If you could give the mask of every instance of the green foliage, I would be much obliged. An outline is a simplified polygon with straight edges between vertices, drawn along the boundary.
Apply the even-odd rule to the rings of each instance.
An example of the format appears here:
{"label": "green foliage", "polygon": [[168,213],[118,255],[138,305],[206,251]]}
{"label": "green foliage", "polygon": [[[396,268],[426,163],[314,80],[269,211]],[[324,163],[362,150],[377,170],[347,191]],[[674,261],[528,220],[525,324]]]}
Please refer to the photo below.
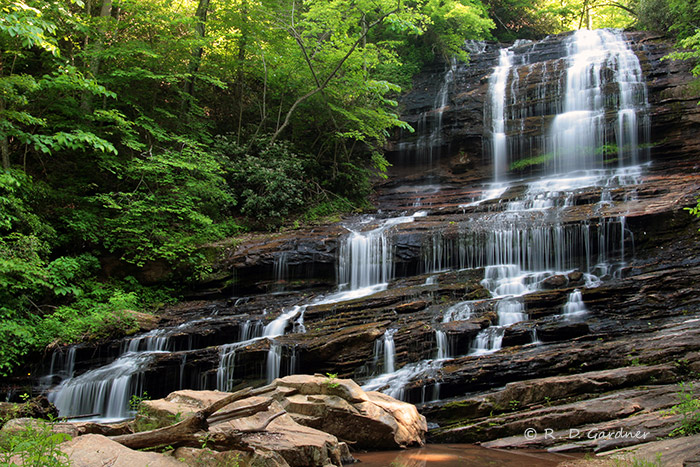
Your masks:
{"label": "green foliage", "polygon": [[550,161],[554,158],[554,153],[541,154],[543,155],[535,156],[530,158],[520,159],[511,163],[510,168],[511,171],[519,171],[535,166],[544,164]]}
{"label": "green foliage", "polygon": [[288,144],[277,142],[271,145],[262,145],[252,149],[252,154],[243,154],[232,160],[229,167],[231,184],[235,188],[237,196],[241,202],[241,212],[254,220],[257,224],[268,228],[278,226],[292,213],[299,212],[309,197],[309,180],[306,180],[304,166],[306,162],[304,158],[294,153]]}
{"label": "green foliage", "polygon": [[199,274],[205,259],[197,250],[197,246],[235,232],[237,228],[234,224],[223,222],[223,215],[236,203],[226,183],[222,164],[197,145],[190,145],[176,151],[168,150],[133,159],[121,169],[120,175],[130,189],[98,194],[88,198],[92,208],[87,216],[71,219],[83,241],[99,241],[110,251],[119,253],[125,261],[141,266],[148,261],[162,261],[176,267],[184,264],[192,274]]}
{"label": "green foliage", "polygon": [[304,215],[304,221],[311,223],[318,222],[323,220],[330,221],[339,220],[338,214],[349,212],[356,210],[357,206],[345,197],[338,197],[334,199],[329,199],[320,202],[307,210]]}
{"label": "green foliage", "polygon": [[637,11],[639,22],[645,28],[670,34],[677,39],[678,50],[669,55],[664,59],[683,60],[689,60],[693,65],[692,73],[696,76],[700,76],[700,30],[698,26],[700,22],[700,5],[697,1],[675,0],[639,0]]}
{"label": "green foliage", "polygon": [[339,387],[340,384],[336,381],[337,379],[337,373],[326,373],[327,378],[324,382],[324,384],[329,388],[335,388]]}
{"label": "green foliage", "polygon": [[669,54],[666,58],[677,60],[690,60],[694,65],[692,70],[693,76],[700,77],[700,28],[694,34],[680,40],[678,45],[683,49]]}
{"label": "green foliage", "polygon": [[468,61],[468,56],[462,49],[465,39],[478,39],[490,37],[490,32],[495,26],[494,21],[489,17],[485,5],[479,1],[461,0],[427,0],[420,10],[429,18],[429,26],[427,34],[433,47],[448,59],[454,56],[458,57],[464,61]]}
{"label": "green foliage", "polygon": [[663,467],[665,462],[662,462],[662,453],[656,453],[653,460],[642,458],[636,456],[626,455],[620,458],[611,456],[612,465],[615,467]]}
{"label": "green foliage", "polygon": [[681,419],[679,425],[670,434],[670,436],[688,436],[700,433],[700,399],[695,398],[694,388],[692,383],[688,383],[680,382],[677,394],[679,402],[670,409],[670,413],[681,414]]}
{"label": "green foliage", "polygon": [[683,208],[684,210],[688,211],[690,215],[697,217],[695,218],[700,218],[700,198],[698,198],[697,203],[695,206],[691,207],[687,207]]}
{"label": "green foliage", "polygon": [[8,432],[4,431],[0,433],[0,460],[3,465],[33,467],[62,467],[71,465],[68,457],[58,448],[59,444],[70,439],[68,434],[52,432],[52,424],[37,420],[33,420],[18,432]]}

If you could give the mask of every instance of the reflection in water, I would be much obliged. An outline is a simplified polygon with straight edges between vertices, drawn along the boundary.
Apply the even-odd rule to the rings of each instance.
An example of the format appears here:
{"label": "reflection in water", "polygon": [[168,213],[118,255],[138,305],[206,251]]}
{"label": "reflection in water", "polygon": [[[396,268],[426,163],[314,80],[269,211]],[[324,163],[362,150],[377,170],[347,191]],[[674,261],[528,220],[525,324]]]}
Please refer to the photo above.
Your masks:
{"label": "reflection in water", "polygon": [[564,461],[571,460],[581,457],[572,455],[549,453],[541,451],[507,450],[489,449],[467,444],[446,444],[444,445],[428,445],[422,448],[403,450],[353,454],[361,463],[361,467],[384,467],[388,466],[403,467],[443,467],[472,466],[476,467],[485,466],[506,466],[553,467]]}

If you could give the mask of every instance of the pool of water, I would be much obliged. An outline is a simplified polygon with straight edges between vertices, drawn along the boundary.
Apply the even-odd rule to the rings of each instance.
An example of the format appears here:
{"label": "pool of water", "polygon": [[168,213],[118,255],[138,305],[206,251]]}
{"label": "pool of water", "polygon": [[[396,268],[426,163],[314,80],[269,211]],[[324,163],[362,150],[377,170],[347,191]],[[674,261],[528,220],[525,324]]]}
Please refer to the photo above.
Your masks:
{"label": "pool of water", "polygon": [[504,466],[553,467],[562,462],[582,457],[577,455],[550,453],[542,451],[512,450],[489,449],[469,444],[431,444],[421,448],[409,449],[398,451],[390,451],[359,453],[353,453],[354,457],[361,462],[358,466],[365,467],[456,467],[471,466],[476,467],[483,466],[496,467]]}

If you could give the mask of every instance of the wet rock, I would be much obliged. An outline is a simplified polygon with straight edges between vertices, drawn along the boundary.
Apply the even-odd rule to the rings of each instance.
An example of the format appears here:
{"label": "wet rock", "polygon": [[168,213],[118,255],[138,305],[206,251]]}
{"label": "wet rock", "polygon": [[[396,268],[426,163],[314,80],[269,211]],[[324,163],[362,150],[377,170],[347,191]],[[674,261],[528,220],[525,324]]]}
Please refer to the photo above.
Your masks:
{"label": "wet rock", "polygon": [[568,285],[568,279],[566,275],[553,275],[543,280],[540,284],[542,288],[547,289],[555,289],[565,287]]}
{"label": "wet rock", "polygon": [[[511,399],[508,404],[512,412],[496,417],[491,416],[458,426],[448,426],[431,431],[431,440],[446,442],[467,442],[478,440],[488,447],[548,447],[561,445],[564,450],[572,442],[581,449],[609,450],[623,446],[642,443],[668,434],[677,424],[679,417],[660,412],[677,403],[677,388],[674,384],[646,389],[632,389],[570,403],[553,404],[547,399],[547,407],[536,406],[529,410],[519,410],[525,404],[517,399]],[[565,435],[552,438],[544,435],[546,429],[556,433],[569,432]],[[629,433],[638,431],[640,435],[616,436],[607,434],[618,432]],[[601,388],[587,388],[583,391],[599,392]],[[539,438],[527,435],[534,432],[542,434]],[[596,384],[591,380],[586,384]],[[629,418],[633,413],[635,417]]]}
{"label": "wet rock", "polygon": [[424,300],[420,300],[418,301],[414,301],[409,303],[405,303],[397,306],[393,309],[400,314],[409,313],[413,313],[424,309],[430,304]]}
{"label": "wet rock", "polygon": [[574,271],[566,275],[569,285],[575,286],[582,285],[584,282],[584,276],[582,272],[578,271]]}
{"label": "wet rock", "polygon": [[590,334],[590,328],[587,323],[564,318],[549,322],[539,323],[536,325],[537,337],[541,342],[548,342],[565,341],[571,339],[585,336]]}
{"label": "wet rock", "polygon": [[[676,367],[669,364],[665,365],[630,367],[571,375],[527,380],[509,383],[501,390],[467,398],[426,404],[420,411],[432,422],[447,424],[460,420],[478,419],[493,413],[500,413],[560,401],[579,396],[635,386],[650,381],[660,384],[672,382],[678,378]],[[512,407],[511,401],[517,401],[517,406]]]}

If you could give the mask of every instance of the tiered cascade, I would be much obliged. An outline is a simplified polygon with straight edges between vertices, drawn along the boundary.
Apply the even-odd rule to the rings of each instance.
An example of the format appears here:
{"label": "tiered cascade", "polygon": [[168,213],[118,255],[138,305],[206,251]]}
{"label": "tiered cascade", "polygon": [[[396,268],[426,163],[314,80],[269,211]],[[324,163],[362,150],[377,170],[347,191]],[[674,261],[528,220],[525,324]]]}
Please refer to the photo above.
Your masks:
{"label": "tiered cascade", "polygon": [[[307,334],[305,315],[311,310],[390,292],[399,261],[396,238],[402,230],[413,228],[421,234],[418,272],[429,274],[419,286],[431,289],[445,271],[467,269],[484,272],[480,283],[489,296],[436,307],[432,326],[427,326],[434,337],[429,359],[409,358],[395,351],[406,341],[405,321],[381,324],[367,344],[376,350],[357,363],[370,378],[363,387],[380,390],[398,398],[410,398],[405,387],[415,381],[434,380],[433,388],[423,385],[421,400],[440,398],[439,372],[447,359],[498,352],[509,329],[529,321],[526,296],[546,289],[548,281],[561,277],[575,285],[559,308],[562,321],[586,319],[585,289],[622,274],[633,251],[634,239],[626,227],[625,213],[614,209],[623,191],[627,198],[643,177],[649,133],[648,107],[641,67],[620,33],[609,31],[580,31],[567,38],[560,58],[536,59],[539,43],[518,43],[500,51],[489,80],[484,117],[484,152],[493,165],[492,181],[471,189],[481,193],[453,204],[460,208],[449,223],[453,231],[420,229],[442,214],[437,210],[382,214],[345,223],[346,232],[337,239],[337,289],[286,301],[284,284],[292,255],[285,250],[274,256],[274,293],[282,297],[276,309],[262,307],[247,315],[256,306],[245,299],[233,303],[234,316],[209,316],[216,323],[236,322],[235,332],[213,344],[217,358],[214,368],[193,376],[185,374],[192,351],[201,355],[209,351],[194,340],[174,345],[172,339],[189,324],[168,327],[125,342],[116,356],[97,369],[75,373],[73,358],[51,370],[51,381],[63,380],[50,394],[64,416],[91,414],[113,418],[128,416],[129,397],[140,392],[148,371],[157,360],[179,358],[178,388],[231,390],[249,380],[263,381],[305,370],[305,363],[290,339]],[[461,64],[450,63],[435,98],[429,126],[419,138],[431,152],[424,163],[433,164],[437,148],[447,148],[443,130],[443,114],[449,106],[451,93],[459,93]],[[453,340],[449,326],[477,318],[490,325],[473,334],[468,343]],[[583,217],[577,199],[582,191],[598,195]],[[422,186],[411,194],[413,206],[419,205]],[[248,361],[252,349],[262,357],[253,364]],[[530,342],[539,345],[535,327]],[[485,49],[474,48],[473,57]]]}

